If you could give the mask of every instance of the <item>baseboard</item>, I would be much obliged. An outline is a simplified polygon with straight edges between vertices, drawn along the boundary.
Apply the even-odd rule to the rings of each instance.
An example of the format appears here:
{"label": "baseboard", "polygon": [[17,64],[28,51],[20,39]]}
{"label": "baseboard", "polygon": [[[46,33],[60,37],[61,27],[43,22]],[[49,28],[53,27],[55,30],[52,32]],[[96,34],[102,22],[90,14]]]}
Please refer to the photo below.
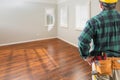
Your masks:
{"label": "baseboard", "polygon": [[66,42],[76,47],[79,47],[77,45],[66,40],[62,38],[58,37],[57,38]]}
{"label": "baseboard", "polygon": [[0,44],[0,46],[6,46],[11,45],[24,43],[36,41],[42,40],[53,39],[58,37],[50,37],[48,38],[44,38],[31,40],[23,41],[15,42],[3,44]]}
{"label": "baseboard", "polygon": [[6,46],[11,45],[24,43],[36,41],[44,40],[57,38],[70,44],[76,47],[79,47],[77,45],[66,40],[62,38],[58,37],[50,37],[48,38],[44,38],[31,40],[23,41],[15,42],[3,44],[0,44],[0,46]]}

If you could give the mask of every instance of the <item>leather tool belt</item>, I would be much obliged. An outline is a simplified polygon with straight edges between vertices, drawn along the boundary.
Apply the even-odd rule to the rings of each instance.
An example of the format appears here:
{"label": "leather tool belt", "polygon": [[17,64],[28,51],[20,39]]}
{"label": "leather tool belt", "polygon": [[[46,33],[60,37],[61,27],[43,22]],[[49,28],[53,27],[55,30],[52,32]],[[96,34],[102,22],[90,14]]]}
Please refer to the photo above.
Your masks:
{"label": "leather tool belt", "polygon": [[[96,72],[100,75],[111,75],[113,70],[120,70],[120,57],[106,57],[105,53],[104,55],[103,53],[100,58],[100,56],[95,56],[94,60],[96,71],[94,72]],[[97,58],[98,58],[98,59],[97,60]]]}

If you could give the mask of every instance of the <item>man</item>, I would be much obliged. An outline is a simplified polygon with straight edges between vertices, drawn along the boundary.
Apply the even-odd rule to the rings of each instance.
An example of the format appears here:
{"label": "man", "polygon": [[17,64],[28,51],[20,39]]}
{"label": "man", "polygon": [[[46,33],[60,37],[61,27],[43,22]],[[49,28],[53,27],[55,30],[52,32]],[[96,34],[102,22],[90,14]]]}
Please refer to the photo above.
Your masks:
{"label": "man", "polygon": [[[92,63],[93,57],[102,52],[106,53],[107,57],[120,57],[120,14],[115,10],[116,4],[119,1],[117,0],[99,0],[100,2],[100,7],[102,8],[102,12],[95,16],[89,20],[87,22],[85,28],[81,34],[79,38],[78,47],[79,45],[79,51],[82,58],[90,64]],[[114,79],[112,76],[112,79],[107,79],[109,78],[103,79],[97,79],[100,80],[120,80],[118,77],[120,76],[120,69],[117,74],[114,74]],[[92,51],[90,51],[90,44],[93,39]]]}

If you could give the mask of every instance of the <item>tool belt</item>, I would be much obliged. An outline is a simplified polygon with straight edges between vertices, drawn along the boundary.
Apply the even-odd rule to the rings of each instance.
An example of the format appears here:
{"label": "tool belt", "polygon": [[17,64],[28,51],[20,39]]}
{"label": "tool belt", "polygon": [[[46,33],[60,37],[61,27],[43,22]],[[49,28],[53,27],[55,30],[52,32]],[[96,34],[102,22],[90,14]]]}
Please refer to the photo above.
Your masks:
{"label": "tool belt", "polygon": [[[95,66],[95,71],[96,69],[95,73],[96,72],[100,75],[111,75],[113,70],[120,70],[120,57],[106,57],[105,53],[104,55],[103,53],[100,58],[100,56],[95,56],[94,60]],[[98,59],[97,60],[97,58],[98,58]]]}
{"label": "tool belt", "polygon": [[96,72],[101,75],[111,75],[112,73],[112,65],[111,60],[98,60],[100,61],[95,61],[95,64]]}

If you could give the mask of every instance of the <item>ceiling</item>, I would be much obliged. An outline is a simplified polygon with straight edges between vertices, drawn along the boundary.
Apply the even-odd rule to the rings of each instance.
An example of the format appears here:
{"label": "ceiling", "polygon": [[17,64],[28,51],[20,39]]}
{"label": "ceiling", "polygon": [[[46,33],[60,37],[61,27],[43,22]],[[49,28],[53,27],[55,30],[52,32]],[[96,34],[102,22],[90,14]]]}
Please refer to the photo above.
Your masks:
{"label": "ceiling", "polygon": [[52,3],[57,3],[57,0],[0,0],[0,3],[4,3],[17,2],[39,2]]}

